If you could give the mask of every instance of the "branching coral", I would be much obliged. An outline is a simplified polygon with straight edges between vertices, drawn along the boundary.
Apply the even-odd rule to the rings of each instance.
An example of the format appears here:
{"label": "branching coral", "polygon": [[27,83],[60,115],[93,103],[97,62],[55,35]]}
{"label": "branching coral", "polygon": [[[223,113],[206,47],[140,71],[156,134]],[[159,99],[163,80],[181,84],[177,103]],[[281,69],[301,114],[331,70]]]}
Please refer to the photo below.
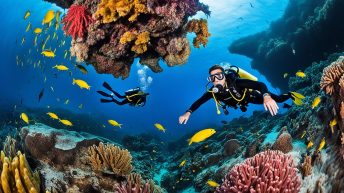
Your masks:
{"label": "branching coral", "polygon": [[189,32],[193,32],[197,35],[196,36],[193,40],[193,43],[194,47],[199,48],[201,43],[202,45],[203,43],[203,47],[205,47],[208,41],[208,38],[210,35],[209,31],[208,33],[207,20],[203,19],[194,19],[190,21],[189,22],[186,27],[186,30]]}
{"label": "branching coral", "polygon": [[11,159],[5,156],[4,152],[1,152],[1,162],[0,160],[1,177],[0,190],[6,193],[10,193],[14,192],[23,193],[27,192],[34,193],[40,193],[40,178],[38,172],[32,173],[30,168],[24,155],[19,151],[15,157]]}
{"label": "branching coral", "polygon": [[121,185],[117,185],[116,187],[116,191],[118,191],[118,193],[150,193],[159,192],[158,189],[156,189],[154,182],[151,180],[145,181],[141,178],[140,174],[133,173],[129,175],[126,183],[122,183]]}
{"label": "branching coral", "polygon": [[339,79],[343,76],[344,70],[344,64],[343,59],[332,63],[332,64],[323,69],[323,73],[320,84],[320,86],[327,94],[332,95],[336,84],[338,85],[339,83]]}
{"label": "branching coral", "polygon": [[301,170],[304,178],[305,177],[311,175],[312,171],[311,158],[311,156],[307,156],[307,154],[304,159],[304,163],[301,166]]}
{"label": "branching coral", "polygon": [[98,9],[95,14],[94,13],[95,18],[100,19],[100,17],[104,24],[105,23],[115,22],[116,21],[121,17],[129,16],[127,21],[135,21],[140,14],[143,13],[147,13],[148,11],[146,5],[146,0],[102,0],[102,2],[98,5]]}
{"label": "branching coral", "polygon": [[64,25],[63,30],[67,33],[65,34],[71,35],[74,39],[78,38],[76,37],[83,38],[85,33],[87,32],[87,27],[88,29],[89,24],[93,22],[93,20],[91,16],[87,11],[85,7],[80,5],[72,5],[69,9],[66,16],[63,18],[62,22]]}
{"label": "branching coral", "polygon": [[234,166],[230,171],[225,177],[223,184],[216,189],[216,192],[226,193],[235,192],[249,192],[253,193],[258,192],[262,193],[273,192],[283,192],[298,193],[300,189],[301,181],[297,174],[297,170],[293,164],[293,159],[279,151],[269,151],[269,150],[258,154],[251,158],[246,159],[244,163]]}
{"label": "branching coral", "polygon": [[128,150],[123,150],[120,148],[111,144],[106,144],[100,143],[98,147],[94,145],[88,148],[88,159],[92,167],[97,171],[107,171],[111,170],[114,174],[121,176],[123,176],[127,175],[131,172],[132,168],[131,162],[132,158]]}

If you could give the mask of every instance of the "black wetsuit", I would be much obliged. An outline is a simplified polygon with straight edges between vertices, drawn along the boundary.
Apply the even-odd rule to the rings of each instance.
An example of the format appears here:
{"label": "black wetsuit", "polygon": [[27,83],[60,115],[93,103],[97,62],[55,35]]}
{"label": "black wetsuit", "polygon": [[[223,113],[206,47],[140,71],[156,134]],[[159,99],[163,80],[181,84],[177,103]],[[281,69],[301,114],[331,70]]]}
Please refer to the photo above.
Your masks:
{"label": "black wetsuit", "polygon": [[[275,94],[269,92],[265,84],[261,82],[244,79],[237,78],[232,84],[227,78],[227,86],[223,91],[218,93],[214,93],[216,100],[223,103],[225,105],[236,109],[238,104],[242,111],[246,111],[246,107],[248,103],[259,104],[263,104],[264,99],[262,94],[269,93],[272,98],[278,103],[283,102],[291,98],[290,94],[275,95]],[[192,113],[196,110],[203,104],[213,97],[212,92],[206,92],[196,101],[195,101],[187,111]]]}
{"label": "black wetsuit", "polygon": [[125,96],[121,95],[118,93],[114,91],[113,90],[113,94],[117,96],[118,98],[123,99],[125,99],[121,101],[115,100],[117,99],[112,98],[112,102],[113,102],[119,105],[124,105],[130,103],[128,104],[134,106],[139,104],[143,102],[146,102],[146,96],[141,94],[139,95],[130,96],[130,97]]}

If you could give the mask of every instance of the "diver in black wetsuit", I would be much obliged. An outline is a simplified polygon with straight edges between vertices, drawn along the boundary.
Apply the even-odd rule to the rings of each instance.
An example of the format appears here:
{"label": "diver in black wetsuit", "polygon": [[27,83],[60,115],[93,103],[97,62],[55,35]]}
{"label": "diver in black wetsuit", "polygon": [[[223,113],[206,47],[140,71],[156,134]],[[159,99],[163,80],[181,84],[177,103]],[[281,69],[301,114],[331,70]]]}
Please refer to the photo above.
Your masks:
{"label": "diver in black wetsuit", "polygon": [[[146,98],[149,93],[145,93],[142,91],[141,91],[139,87],[126,91],[124,96],[119,94],[111,88],[109,84],[106,82],[104,82],[103,85],[105,88],[112,92],[111,94],[108,94],[102,91],[96,91],[103,96],[111,98],[112,99],[101,99],[99,100],[103,103],[106,103],[113,102],[119,105],[123,105],[128,104],[131,106],[144,106],[146,102]],[[121,101],[116,100],[114,97],[114,95],[120,99],[125,99]]]}
{"label": "diver in black wetsuit", "polygon": [[272,116],[276,115],[279,108],[276,102],[280,103],[290,99],[294,100],[294,96],[290,93],[280,95],[276,95],[269,92],[265,84],[261,82],[245,79],[239,78],[237,74],[232,72],[226,74],[224,68],[219,65],[213,65],[209,70],[209,74],[208,81],[212,82],[213,86],[196,101],[192,104],[190,108],[186,112],[186,113],[179,117],[179,123],[182,124],[187,122],[191,114],[196,110],[203,104],[209,100],[209,99],[214,98],[217,106],[217,113],[220,114],[218,107],[219,104],[223,109],[225,114],[229,114],[226,108],[228,106],[237,109],[237,105],[239,106],[242,112],[246,112],[248,103],[259,104],[264,104],[265,110],[269,110]]}

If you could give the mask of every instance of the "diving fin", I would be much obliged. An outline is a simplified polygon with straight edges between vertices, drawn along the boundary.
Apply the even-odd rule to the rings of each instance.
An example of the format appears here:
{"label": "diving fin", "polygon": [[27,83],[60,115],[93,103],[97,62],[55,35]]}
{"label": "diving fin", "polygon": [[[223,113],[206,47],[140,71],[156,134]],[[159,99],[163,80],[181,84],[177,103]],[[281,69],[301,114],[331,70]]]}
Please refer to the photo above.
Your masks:
{"label": "diving fin", "polygon": [[112,98],[111,100],[107,99],[100,99],[101,103],[105,103],[114,102],[114,100]]}
{"label": "diving fin", "polygon": [[98,91],[96,92],[103,96],[108,97],[113,97],[113,96],[102,91]]}
{"label": "diving fin", "polygon": [[106,82],[104,82],[103,85],[103,87],[113,92],[114,92],[110,85]]}

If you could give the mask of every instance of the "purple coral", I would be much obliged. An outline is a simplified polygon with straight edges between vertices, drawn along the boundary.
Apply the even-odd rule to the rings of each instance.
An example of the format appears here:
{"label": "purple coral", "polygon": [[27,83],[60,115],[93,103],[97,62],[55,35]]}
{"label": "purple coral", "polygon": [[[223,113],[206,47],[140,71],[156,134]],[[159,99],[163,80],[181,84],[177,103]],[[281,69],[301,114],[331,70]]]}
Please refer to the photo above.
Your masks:
{"label": "purple coral", "polygon": [[251,158],[246,159],[244,163],[234,166],[230,171],[225,177],[223,181],[223,184],[216,189],[217,193],[245,192],[256,193],[266,193],[281,192],[298,193],[300,189],[301,181],[300,176],[297,175],[297,168],[294,166],[292,158],[290,156],[286,155],[279,151],[269,150],[258,154]]}

